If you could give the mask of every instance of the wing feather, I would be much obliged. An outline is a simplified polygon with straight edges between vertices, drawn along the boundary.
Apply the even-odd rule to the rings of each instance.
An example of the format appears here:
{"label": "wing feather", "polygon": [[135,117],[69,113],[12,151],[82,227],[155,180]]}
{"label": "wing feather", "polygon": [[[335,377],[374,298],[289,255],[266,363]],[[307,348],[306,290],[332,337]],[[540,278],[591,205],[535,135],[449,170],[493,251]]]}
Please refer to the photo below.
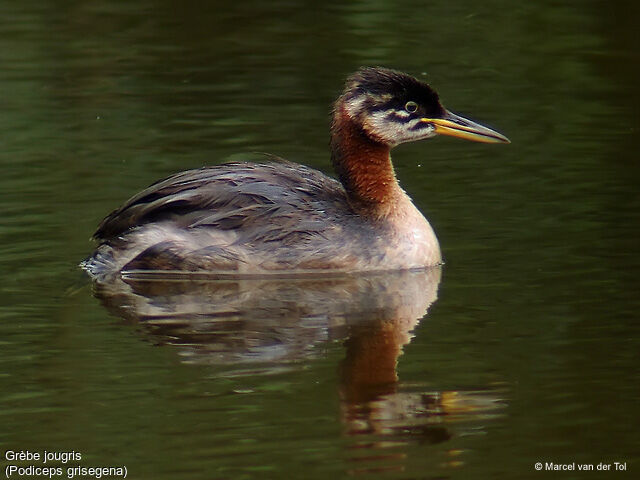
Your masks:
{"label": "wing feather", "polygon": [[313,169],[287,162],[272,163],[232,163],[182,172],[155,183],[130,199],[122,206],[108,215],[101,223],[94,235],[96,239],[104,242],[121,235],[131,229],[148,223],[169,221],[182,228],[215,227],[226,230],[246,228],[248,237],[264,234],[264,241],[281,239],[274,230],[286,230],[288,234],[304,231],[318,231],[322,229],[324,212],[348,209],[344,191],[339,182]]}

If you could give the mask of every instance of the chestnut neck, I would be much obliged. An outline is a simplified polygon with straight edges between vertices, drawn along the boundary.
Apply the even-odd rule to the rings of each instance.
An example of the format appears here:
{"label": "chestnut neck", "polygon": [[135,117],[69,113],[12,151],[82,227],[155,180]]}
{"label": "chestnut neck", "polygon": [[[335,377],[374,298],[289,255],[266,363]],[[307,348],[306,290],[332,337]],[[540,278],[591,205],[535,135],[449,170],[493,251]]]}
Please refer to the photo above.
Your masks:
{"label": "chestnut neck", "polygon": [[379,218],[389,216],[393,210],[397,200],[405,195],[397,181],[390,156],[390,146],[372,139],[347,114],[343,105],[337,104],[331,128],[331,157],[334,168],[347,193],[350,204],[354,210],[360,214]]}

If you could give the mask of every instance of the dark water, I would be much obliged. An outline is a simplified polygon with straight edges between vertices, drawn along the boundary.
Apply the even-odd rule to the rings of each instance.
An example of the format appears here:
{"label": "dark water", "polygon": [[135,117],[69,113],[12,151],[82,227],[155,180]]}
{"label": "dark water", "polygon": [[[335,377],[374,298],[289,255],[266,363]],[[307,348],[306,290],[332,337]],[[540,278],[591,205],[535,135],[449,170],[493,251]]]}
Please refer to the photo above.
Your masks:
{"label": "dark water", "polygon": [[[324,2],[320,8],[316,2],[46,2],[29,1],[0,3],[0,212],[0,451],[79,451],[82,459],[57,466],[126,466],[129,478],[247,479],[258,478],[542,478],[534,463],[626,464],[626,471],[562,472],[560,478],[637,478],[640,467],[639,403],[640,129],[640,11],[636,2]],[[123,283],[95,291],[75,266],[92,248],[88,238],[101,218],[133,193],[165,174],[265,150],[328,171],[327,132],[329,106],[349,72],[364,64],[391,66],[421,76],[438,89],[446,106],[499,129],[514,142],[504,148],[439,138],[393,151],[399,178],[438,231],[447,265],[426,274],[299,282]],[[37,462],[5,461],[24,468]]]}

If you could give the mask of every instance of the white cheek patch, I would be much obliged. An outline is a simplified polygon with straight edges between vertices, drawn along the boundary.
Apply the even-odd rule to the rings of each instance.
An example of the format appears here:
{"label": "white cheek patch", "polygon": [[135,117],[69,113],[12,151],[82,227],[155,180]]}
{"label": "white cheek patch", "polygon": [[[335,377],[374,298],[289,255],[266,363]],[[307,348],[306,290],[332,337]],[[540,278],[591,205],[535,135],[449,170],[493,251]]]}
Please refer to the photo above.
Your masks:
{"label": "white cheek patch", "polygon": [[397,145],[403,141],[402,138],[406,129],[406,124],[399,121],[394,121],[393,116],[398,113],[394,110],[387,110],[373,113],[366,118],[363,127],[371,136],[391,146]]}
{"label": "white cheek patch", "polygon": [[356,119],[362,115],[365,108],[366,103],[369,102],[372,104],[378,104],[392,100],[393,96],[394,95],[388,94],[379,95],[363,94],[354,97],[345,102],[345,109],[347,113],[351,118]]}
{"label": "white cheek patch", "polygon": [[408,112],[392,110],[387,110],[374,113],[367,117],[363,125],[364,129],[370,136],[391,146],[410,141],[414,141],[435,136],[435,126],[425,123],[419,118],[412,119],[408,121],[404,120],[410,116]]}
{"label": "white cheek patch", "polygon": [[346,103],[346,111],[348,115],[352,118],[357,118],[366,100],[366,96],[358,96],[353,98]]}
{"label": "white cheek patch", "polygon": [[407,137],[404,141],[413,141],[423,139],[430,138],[436,135],[435,131],[435,127],[433,124],[425,122],[420,119],[414,119],[407,123]]}

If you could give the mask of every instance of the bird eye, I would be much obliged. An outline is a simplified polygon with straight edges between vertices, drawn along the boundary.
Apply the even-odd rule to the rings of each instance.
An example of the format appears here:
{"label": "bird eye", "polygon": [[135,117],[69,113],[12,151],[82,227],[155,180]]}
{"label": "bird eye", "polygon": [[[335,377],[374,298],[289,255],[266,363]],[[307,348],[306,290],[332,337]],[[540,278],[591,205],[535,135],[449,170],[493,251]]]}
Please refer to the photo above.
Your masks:
{"label": "bird eye", "polygon": [[412,101],[408,101],[405,105],[405,110],[410,113],[415,113],[418,109],[418,105],[416,102]]}

